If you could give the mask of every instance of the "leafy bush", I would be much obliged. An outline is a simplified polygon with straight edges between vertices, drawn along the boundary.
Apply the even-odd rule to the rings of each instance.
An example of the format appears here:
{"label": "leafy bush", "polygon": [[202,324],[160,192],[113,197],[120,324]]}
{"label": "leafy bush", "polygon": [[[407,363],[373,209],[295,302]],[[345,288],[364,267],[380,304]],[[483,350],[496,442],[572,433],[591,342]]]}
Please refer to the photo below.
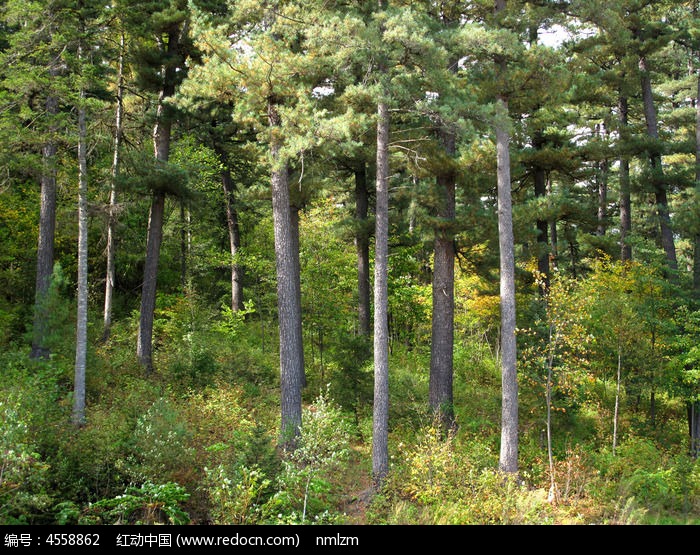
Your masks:
{"label": "leafy bush", "polygon": [[137,421],[133,436],[133,451],[126,463],[126,470],[135,482],[153,482],[167,478],[187,478],[194,461],[194,451],[189,445],[190,433],[184,420],[173,403],[165,397],[160,397],[151,406]]}
{"label": "leafy bush", "polygon": [[79,519],[79,524],[166,524],[181,525],[190,523],[189,515],[182,509],[182,505],[190,496],[181,485],[171,482],[157,484],[147,482],[139,487],[128,487],[124,494],[110,499],[104,499],[88,506]]}
{"label": "leafy bush", "polygon": [[12,397],[0,403],[0,524],[30,524],[35,513],[44,511],[50,505],[50,498],[44,489],[49,466],[43,462],[31,443],[28,426],[22,413],[22,404]]}
{"label": "leafy bush", "polygon": [[271,480],[265,477],[264,473],[257,467],[249,468],[243,465],[230,470],[223,465],[219,465],[214,468],[205,470],[206,477],[204,483],[211,502],[211,516],[214,524],[257,524],[262,517],[265,492],[271,484]]}
{"label": "leafy bush", "polygon": [[350,429],[337,405],[324,394],[320,394],[314,404],[304,409],[302,419],[302,428],[294,449],[287,453],[283,461],[283,470],[277,480],[278,491],[270,500],[266,507],[268,518],[272,523],[325,524],[336,522],[338,516],[334,512],[328,499],[334,492],[335,485],[332,481],[332,474],[342,473],[349,457],[351,436]]}

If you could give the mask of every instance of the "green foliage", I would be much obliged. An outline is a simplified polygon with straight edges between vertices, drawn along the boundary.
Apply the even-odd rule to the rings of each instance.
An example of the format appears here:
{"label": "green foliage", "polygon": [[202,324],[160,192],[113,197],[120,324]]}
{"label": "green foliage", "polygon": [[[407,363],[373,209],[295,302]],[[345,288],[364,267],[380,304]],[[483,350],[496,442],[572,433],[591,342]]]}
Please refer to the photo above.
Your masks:
{"label": "green foliage", "polygon": [[32,524],[36,514],[46,510],[51,500],[45,491],[49,468],[35,448],[31,441],[29,426],[26,419],[25,409],[17,399],[10,397],[0,403],[0,524]]}
{"label": "green foliage", "polygon": [[189,445],[191,433],[177,407],[168,398],[160,397],[137,419],[133,435],[132,455],[125,461],[125,470],[135,483],[177,478],[186,478],[188,469],[194,464],[194,451]]}
{"label": "green foliage", "polygon": [[123,494],[110,499],[104,499],[92,504],[84,510],[79,520],[79,524],[133,524],[140,525],[165,524],[180,525],[189,524],[190,520],[189,515],[183,510],[182,505],[190,496],[183,487],[173,482],[158,484],[146,482],[139,487],[128,487]]}
{"label": "green foliage", "polygon": [[293,449],[287,453],[283,460],[283,470],[278,479],[278,490],[265,507],[271,522],[281,524],[329,524],[335,522],[339,515],[334,514],[329,498],[334,492],[333,475],[342,474],[348,461],[351,435],[350,430],[339,408],[326,394],[321,393],[313,404],[303,410],[301,433]]}
{"label": "green foliage", "polygon": [[258,524],[262,517],[264,494],[271,484],[271,480],[265,477],[264,473],[256,467],[250,468],[243,466],[236,467],[232,473],[223,464],[211,469],[206,468],[204,486],[207,490],[211,505],[211,516],[214,524]]}

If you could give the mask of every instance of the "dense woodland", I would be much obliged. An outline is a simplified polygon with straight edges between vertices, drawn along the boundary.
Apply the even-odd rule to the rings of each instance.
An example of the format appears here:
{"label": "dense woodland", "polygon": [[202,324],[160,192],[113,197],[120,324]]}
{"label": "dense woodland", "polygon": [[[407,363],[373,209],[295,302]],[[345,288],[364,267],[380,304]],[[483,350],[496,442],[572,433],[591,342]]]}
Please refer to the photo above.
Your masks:
{"label": "dense woodland", "polygon": [[0,524],[656,524],[700,522],[700,4],[695,0],[260,1],[240,0],[2,0],[0,18]]}

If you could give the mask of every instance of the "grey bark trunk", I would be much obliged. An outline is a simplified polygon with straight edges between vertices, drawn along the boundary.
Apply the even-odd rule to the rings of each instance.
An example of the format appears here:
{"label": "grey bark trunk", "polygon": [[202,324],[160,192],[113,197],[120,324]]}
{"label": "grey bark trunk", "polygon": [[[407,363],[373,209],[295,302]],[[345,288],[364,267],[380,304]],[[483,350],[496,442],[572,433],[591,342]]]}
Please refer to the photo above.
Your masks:
{"label": "grey bark trunk", "polygon": [[115,121],[115,129],[109,202],[106,248],[106,264],[105,295],[103,317],[103,341],[108,340],[111,332],[113,297],[116,271],[115,266],[116,240],[117,200],[116,180],[119,174],[121,146],[123,134],[123,115],[124,105],[123,101],[124,89],[123,61],[124,55],[124,34],[122,33],[120,40],[120,49],[118,61],[117,80],[117,101]]}
{"label": "grey bark trunk", "polygon": [[[664,178],[661,156],[655,144],[649,157],[654,185],[656,208],[661,234],[661,243],[666,256],[668,265],[674,276],[677,270],[677,257],[670,218],[667,188]],[[643,56],[638,63],[641,73],[641,80],[645,119],[647,128],[647,134],[652,138],[658,141],[659,137],[655,105],[653,99],[651,80],[646,60]]]}
{"label": "grey bark trunk", "polygon": [[[30,358],[35,359],[49,359],[50,350],[46,343],[49,330],[48,296],[53,270],[56,209],[56,175],[55,162],[57,151],[56,145],[51,138],[44,146],[42,153],[43,165],[41,179],[41,196],[35,291],[35,304],[33,326],[33,334]],[[49,117],[55,116],[58,112],[58,99],[51,95],[46,101],[46,111]],[[58,74],[54,70],[53,75]]]}
{"label": "grey bark trunk", "polygon": [[388,444],[389,388],[389,344],[388,321],[388,260],[389,204],[388,185],[389,169],[388,150],[390,121],[388,106],[384,100],[378,103],[376,170],[376,208],[375,241],[374,304],[374,390],[372,456],[372,475],[375,489],[380,488],[388,473],[389,467]]}
{"label": "grey bark trunk", "polygon": [[294,241],[292,227],[287,165],[281,158],[280,152],[281,148],[280,139],[275,136],[274,128],[281,126],[281,119],[275,105],[271,100],[268,105],[268,115],[269,123],[273,130],[270,146],[271,161],[273,166],[271,173],[272,200],[277,282],[279,331],[281,416],[280,444],[285,448],[293,448],[302,424],[302,391],[304,380],[304,361],[300,301],[297,297],[299,288],[298,262],[295,261]]}
{"label": "grey bark trunk", "polygon": [[232,311],[237,312],[243,308],[243,303],[242,272],[237,260],[237,257],[240,246],[240,229],[238,221],[238,214],[235,201],[235,187],[233,186],[230,169],[227,165],[222,171],[221,176],[225,202],[225,208],[231,258],[231,305]]}
{"label": "grey bark trunk", "polygon": [[514,474],[518,472],[518,390],[516,360],[516,335],[515,272],[511,188],[508,119],[508,105],[504,99],[498,99],[499,112],[496,127],[498,206],[498,217],[500,265],[501,335],[502,408],[502,424],[499,466],[501,471]]}
{"label": "grey bark trunk", "polygon": [[[453,387],[454,314],[454,262],[455,256],[453,227],[455,216],[455,187],[456,177],[454,171],[450,170],[436,177],[436,185],[440,204],[437,212],[439,227],[435,230],[434,245],[434,262],[432,288],[432,303],[431,358],[429,388],[429,403],[434,415],[438,418],[444,431],[452,430],[456,425],[454,412]],[[444,151],[451,159],[456,153],[456,140],[453,132],[443,129],[440,133]]]}
{"label": "grey bark trunk", "polygon": [[354,171],[355,183],[355,216],[357,230],[355,236],[355,243],[357,258],[358,304],[358,325],[360,335],[369,337],[371,331],[370,298],[370,272],[369,249],[369,232],[367,228],[368,204],[367,175],[366,165],[363,161]]}
{"label": "grey bark trunk", "polygon": [[[619,182],[620,190],[619,194],[620,214],[620,235],[621,261],[632,260],[632,248],[629,242],[629,237],[632,229],[631,218],[630,173],[629,161],[626,155],[622,154],[619,161]],[[628,101],[626,97],[620,96],[618,102],[619,112],[620,134],[622,142],[628,138]]]}
{"label": "grey bark trunk", "polygon": [[[76,347],[74,375],[74,391],[72,421],[75,426],[81,426],[85,423],[86,397],[87,326],[88,320],[88,194],[86,141],[87,137],[85,108],[80,106],[78,112],[79,141],[78,146],[79,176],[78,199],[78,226],[79,230],[78,243],[77,308]],[[81,92],[81,99],[85,96]]]}

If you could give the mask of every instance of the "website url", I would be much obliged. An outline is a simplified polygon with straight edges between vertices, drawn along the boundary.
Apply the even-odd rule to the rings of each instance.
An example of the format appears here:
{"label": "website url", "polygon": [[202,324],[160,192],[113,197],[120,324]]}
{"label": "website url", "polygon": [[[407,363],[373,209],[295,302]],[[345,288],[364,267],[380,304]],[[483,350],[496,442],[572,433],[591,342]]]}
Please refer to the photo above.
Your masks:
{"label": "website url", "polygon": [[266,537],[258,536],[249,536],[237,534],[233,536],[196,536],[182,535],[178,534],[176,538],[176,543],[178,547],[196,546],[274,546],[295,547],[299,547],[299,536],[270,536]]}

